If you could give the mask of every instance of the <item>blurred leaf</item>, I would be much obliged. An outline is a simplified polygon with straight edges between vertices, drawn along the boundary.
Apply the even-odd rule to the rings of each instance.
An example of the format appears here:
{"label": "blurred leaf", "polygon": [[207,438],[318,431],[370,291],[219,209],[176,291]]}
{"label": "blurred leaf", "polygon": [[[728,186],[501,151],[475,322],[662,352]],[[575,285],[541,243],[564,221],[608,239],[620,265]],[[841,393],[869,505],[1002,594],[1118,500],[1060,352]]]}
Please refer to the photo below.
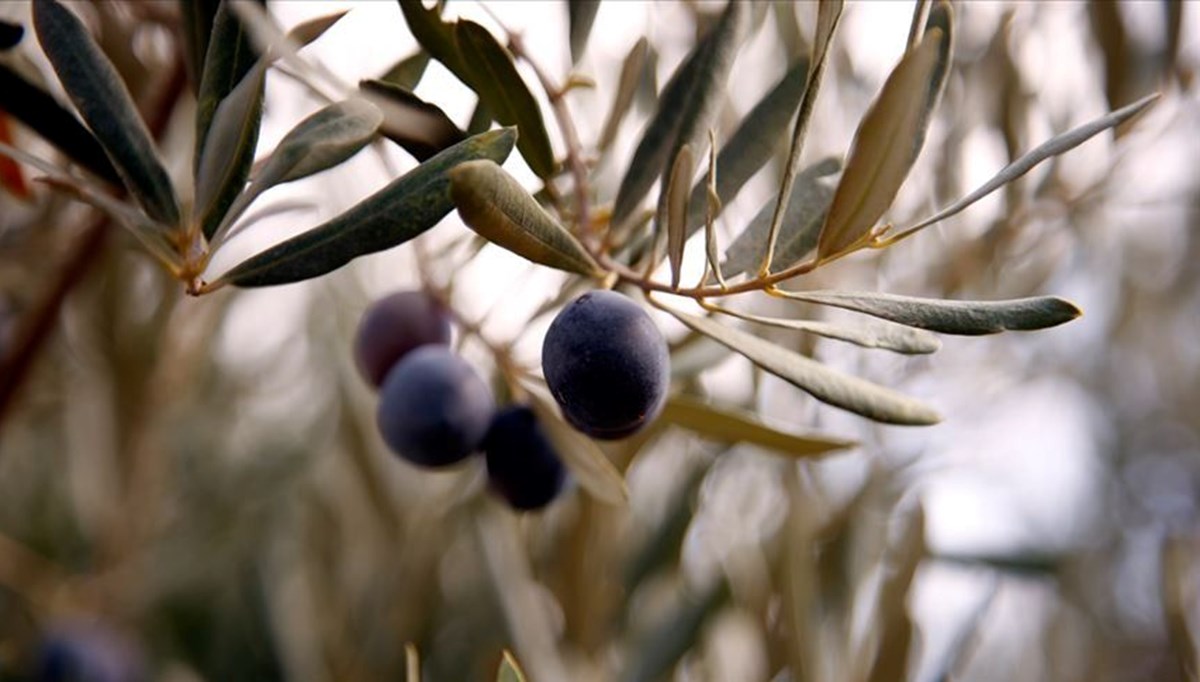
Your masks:
{"label": "blurred leaf", "polygon": [[1168,536],[1164,540],[1161,550],[1160,598],[1173,654],[1178,662],[1181,679],[1194,680],[1200,672],[1200,652],[1198,648],[1198,635],[1188,622],[1189,612],[1194,612],[1196,567],[1194,559],[1197,548],[1195,541],[1188,542],[1184,536]]}
{"label": "blurred leaf", "polygon": [[439,107],[427,102],[406,89],[388,82],[373,80],[361,80],[359,84],[360,91],[367,95],[381,110],[384,116],[381,133],[398,144],[420,161],[424,161],[442,150],[460,142],[467,137]]}
{"label": "blurred leaf", "polygon": [[708,621],[730,597],[728,585],[722,580],[700,594],[682,594],[676,607],[664,616],[661,622],[650,632],[634,644],[626,672],[620,679],[626,682],[651,682],[664,678],[687,652],[698,643],[704,626]]}
{"label": "blurred leaf", "polygon": [[153,143],[124,83],[78,17],[55,0],[40,0],[33,5],[34,26],[44,50],[68,95],[106,152],[128,189],[151,218],[168,227],[177,227],[180,223],[180,211],[174,189],[166,172],[155,152]]}
{"label": "blurred leaf", "polygon": [[914,510],[904,520],[903,532],[897,542],[886,555],[879,597],[879,612],[876,619],[880,634],[879,646],[867,682],[884,682],[907,679],[910,667],[910,657],[914,636],[914,623],[907,610],[907,600],[917,568],[925,552],[924,512],[921,504],[917,503]]}
{"label": "blurred leaf", "polygon": [[430,60],[429,52],[419,48],[416,52],[402,59],[395,64],[382,76],[377,80],[395,85],[411,92],[415,89],[422,79]]}
{"label": "blurred leaf", "polygon": [[[805,57],[796,61],[782,78],[746,115],[732,136],[721,149],[717,162],[716,186],[721,205],[729,204],[745,184],[779,149],[804,91],[808,74],[809,59]],[[693,188],[689,206],[689,234],[702,226],[707,204],[707,176]]]}
{"label": "blurred leaf", "polygon": [[1047,296],[1001,301],[964,301],[918,298],[885,293],[834,291],[777,291],[779,295],[796,300],[838,307],[875,316],[905,325],[942,333],[961,335],[979,335],[996,333],[1008,330],[1032,330],[1052,327],[1072,320],[1083,314],[1076,306],[1060,298]]}
{"label": "blurred leaf", "polygon": [[553,153],[539,105],[516,69],[512,56],[484,27],[466,20],[460,20],[455,27],[455,39],[463,59],[472,76],[468,84],[477,92],[496,121],[504,125],[516,125],[520,132],[517,145],[532,170],[541,178],[548,178],[554,173],[555,165]]}
{"label": "blurred leaf", "polygon": [[212,31],[215,16],[221,0],[182,0],[178,3],[180,10],[183,36],[185,44],[184,54],[190,81],[194,94],[198,93],[201,75]]}
{"label": "blurred leaf", "polygon": [[748,321],[786,329],[793,329],[855,344],[865,348],[879,348],[907,354],[926,354],[940,350],[941,342],[934,334],[924,330],[886,322],[878,322],[856,325],[820,321],[762,317],[716,306],[708,305],[709,309]]}
{"label": "blurred leaf", "polygon": [[746,443],[773,450],[778,453],[798,458],[818,457],[835,451],[853,447],[856,443],[819,436],[803,436],[783,432],[766,425],[752,414],[731,408],[715,406],[685,395],[677,395],[669,398],[664,408],[661,419],[719,443]]}
{"label": "blurred leaf", "polygon": [[197,164],[195,198],[194,207],[205,237],[211,239],[225,214],[243,190],[253,162],[260,128],[267,64],[260,61],[220,103],[213,115],[208,133]]}
{"label": "blurred leaf", "polygon": [[245,191],[238,195],[218,228],[214,246],[223,239],[232,225],[260,194],[276,185],[300,179],[333,167],[350,158],[370,142],[383,119],[380,109],[364,99],[356,98],[328,105],[301,121],[284,136]]}
{"label": "blurred leaf", "polygon": [[665,166],[696,133],[707,128],[720,100],[737,45],[744,12],[743,2],[730,1],[713,31],[697,44],[676,70],[664,89],[657,110],[647,126],[619,187],[610,222],[619,228],[633,214]]}
{"label": "blurred leaf", "polygon": [[545,428],[546,435],[569,469],[575,479],[595,500],[612,505],[623,506],[627,504],[628,494],[624,478],[596,443],[573,428],[563,420],[553,399],[543,386],[529,382],[522,382],[522,386],[527,390],[531,398],[530,406],[534,411],[540,424]]}
{"label": "blurred leaf", "polygon": [[496,682],[526,682],[525,675],[517,661],[510,651],[504,650],[502,660],[497,672]]}
{"label": "blurred leaf", "polygon": [[884,239],[883,243],[892,244],[930,225],[955,215],[1002,186],[1024,175],[1041,162],[1070,150],[1103,131],[1121,124],[1145,110],[1159,98],[1159,94],[1153,94],[1127,106],[1050,139],[1011,163],[984,184],[966,196],[918,223]]}
{"label": "blurred leaf", "polygon": [[441,2],[433,9],[426,9],[421,0],[398,0],[409,29],[422,48],[431,56],[443,64],[463,82],[467,83],[468,78],[464,77],[467,72],[464,66],[456,44],[453,25],[440,19]]}
{"label": "blurred leaf", "polygon": [[[815,247],[821,226],[834,194],[833,189],[818,180],[822,177],[832,175],[840,169],[840,161],[832,156],[810,166],[798,174],[792,186],[787,208],[776,239],[772,262],[790,265],[798,262]],[[728,247],[722,269],[726,277],[732,277],[752,269],[762,262],[767,246],[776,200],[772,199],[766,202],[745,229]]]}
{"label": "blurred leaf", "polygon": [[0,51],[8,50],[18,45],[23,38],[25,30],[21,24],[0,20]]}
{"label": "blurred leaf", "polygon": [[772,269],[772,261],[791,197],[808,128],[825,69],[829,47],[839,24],[844,7],[843,0],[826,0],[818,5],[811,64],[804,91],[801,97],[792,134],[785,168],[771,219],[762,260],[757,269],[759,275],[765,275]]}
{"label": "blurred leaf", "polygon": [[298,236],[283,242],[238,265],[214,282],[214,286],[225,283],[246,287],[272,285],[300,281],[324,274],[340,267],[356,257],[396,246],[422,233],[440,221],[453,207],[448,190],[449,184],[448,171],[462,162],[483,158],[502,162],[511,151],[515,138],[515,130],[507,128],[472,137],[432,158],[335,218]]}
{"label": "blurred leaf", "polygon": [[316,17],[298,24],[287,32],[287,38],[300,46],[305,46],[315,41],[323,35],[346,15],[349,10],[343,10],[326,15]]}
{"label": "blurred leaf", "polygon": [[217,7],[215,15],[208,18],[211,28],[211,38],[205,36],[206,51],[203,56],[196,110],[195,164],[194,172],[199,177],[201,160],[212,120],[220,103],[241,83],[254,66],[258,56],[247,33],[227,0],[222,0]]}
{"label": "blurred leaf", "polygon": [[520,184],[494,162],[482,160],[463,163],[449,172],[451,196],[464,222],[476,232],[490,241],[531,261],[554,268],[589,276],[602,276],[602,270],[579,242],[534,200]]}
{"label": "blurred leaf", "polygon": [[773,344],[750,334],[708,319],[664,308],[686,326],[707,336],[747,358],[763,369],[805,391],[822,401],[879,422],[906,425],[930,425],[939,421],[938,415],[931,409],[919,402],[888,389],[858,378],[841,374],[816,361]]}
{"label": "blurred leaf", "polygon": [[640,83],[644,80],[647,64],[649,44],[645,37],[641,37],[633,46],[624,59],[613,103],[605,122],[597,147],[601,151],[606,151],[615,139],[621,123],[629,111]]}
{"label": "blurred leaf", "polygon": [[894,69],[860,123],[843,173],[818,241],[818,256],[822,258],[837,255],[852,247],[867,235],[891,204],[920,152],[936,101],[947,76],[952,38],[939,27],[926,32],[919,46],[905,55]]}
{"label": "blurred leaf", "polygon": [[667,197],[667,251],[670,264],[672,288],[677,288],[679,284],[687,230],[687,203],[692,177],[695,171],[695,165],[690,145],[683,145],[673,163],[666,191]]}
{"label": "blurred leaf", "polygon": [[468,123],[468,134],[473,135],[481,133],[489,129],[493,120],[493,117],[485,102],[479,100],[472,112],[472,115]]}
{"label": "blurred leaf", "polygon": [[567,0],[569,27],[569,40],[572,63],[577,63],[581,57],[584,51],[593,26],[595,17],[600,5],[600,0]]}

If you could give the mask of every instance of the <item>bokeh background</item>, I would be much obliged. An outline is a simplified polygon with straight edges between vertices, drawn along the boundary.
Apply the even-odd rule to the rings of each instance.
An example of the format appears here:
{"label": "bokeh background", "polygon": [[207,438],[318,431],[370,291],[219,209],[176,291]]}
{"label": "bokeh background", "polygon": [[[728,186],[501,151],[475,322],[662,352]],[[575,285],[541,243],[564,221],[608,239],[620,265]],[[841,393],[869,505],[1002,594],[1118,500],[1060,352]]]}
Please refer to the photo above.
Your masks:
{"label": "bokeh background", "polygon": [[[0,679],[24,679],[42,633],[66,623],[96,623],[141,652],[154,680],[403,679],[417,659],[423,680],[491,679],[503,648],[514,650],[533,680],[1181,680],[1196,674],[1200,608],[1200,108],[1194,76],[1200,60],[1200,7],[1186,2],[958,3],[954,69],[923,153],[888,218],[905,224],[970,191],[1019,154],[1053,135],[1157,90],[1163,97],[1148,114],[1043,166],[960,215],[880,254],[846,259],[795,284],[974,299],[1060,294],[1085,309],[1079,321],[1039,333],[946,339],[938,354],[914,359],[783,335],[775,337],[834,366],[907,391],[939,407],[944,422],[923,430],[880,426],[824,406],[737,358],[700,344],[675,354],[679,387],[755,411],[776,427],[854,438],[861,446],[819,462],[798,462],[747,446],[718,445],[674,429],[606,449],[629,480],[629,507],[610,508],[574,491],[544,513],[517,517],[489,500],[478,461],[451,471],[419,471],[387,453],[373,426],[374,397],[354,372],[349,350],[355,322],[372,298],[417,285],[417,254],[452,288],[455,308],[535,365],[548,317],[530,315],[559,292],[564,280],[491,246],[478,250],[454,214],[414,246],[368,257],[314,283],[190,298],[117,230],[88,243],[92,213],[36,185],[27,198],[0,189],[0,357],[11,360],[26,341],[29,321],[44,315],[52,327],[0,410]],[[642,35],[656,48],[655,80],[662,85],[722,4],[604,2],[587,52],[575,69],[595,82],[568,97],[586,148],[595,149],[626,53]],[[805,149],[807,161],[845,153],[860,117],[906,45],[911,2],[848,4]],[[270,210],[213,270],[341,212],[415,162],[381,143],[331,172],[270,191],[259,202]],[[416,48],[395,2],[268,2],[281,26],[348,8],[349,14],[303,54],[350,82],[379,75]],[[143,104],[168,85],[179,64],[175,2],[76,4]],[[769,2],[735,64],[717,136],[728,133],[811,39],[815,5]],[[450,2],[446,13],[521,32],[531,53],[561,83],[570,69],[565,3]],[[322,103],[287,75],[271,74],[260,155]],[[598,202],[610,201],[655,100],[646,88],[608,153],[593,155]],[[719,235],[727,245],[777,187],[786,140],[779,155],[722,214]],[[189,186],[193,101],[185,94],[164,122],[160,146],[181,186]],[[466,126],[475,97],[435,62],[416,91]],[[31,34],[14,54],[58,88]],[[825,314],[749,295],[746,308],[774,314]],[[493,368],[484,348],[463,338],[462,352],[484,372]],[[53,155],[31,132],[13,124],[17,146]],[[27,23],[28,3],[6,2],[0,16]],[[515,155],[506,166],[532,190],[537,182]],[[656,317],[672,339],[682,330]]]}

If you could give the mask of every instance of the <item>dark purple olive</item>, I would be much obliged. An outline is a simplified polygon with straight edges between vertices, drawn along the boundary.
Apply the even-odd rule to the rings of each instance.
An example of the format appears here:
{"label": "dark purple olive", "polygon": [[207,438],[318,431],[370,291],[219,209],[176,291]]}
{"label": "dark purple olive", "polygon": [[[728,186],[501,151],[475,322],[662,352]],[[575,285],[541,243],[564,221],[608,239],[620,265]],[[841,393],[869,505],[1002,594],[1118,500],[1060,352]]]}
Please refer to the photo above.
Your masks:
{"label": "dark purple olive", "polygon": [[512,406],[498,413],[493,420],[483,443],[490,488],[517,510],[541,509],[553,501],[562,489],[567,478],[567,473],[554,447],[546,438],[534,413],[527,406]]}
{"label": "dark purple olive", "polygon": [[405,291],[389,295],[373,303],[363,315],[355,337],[354,352],[357,365],[364,379],[375,387],[381,386],[388,372],[398,361],[415,348],[428,344],[448,345],[451,338],[451,320],[448,311],[436,300],[423,291]]}

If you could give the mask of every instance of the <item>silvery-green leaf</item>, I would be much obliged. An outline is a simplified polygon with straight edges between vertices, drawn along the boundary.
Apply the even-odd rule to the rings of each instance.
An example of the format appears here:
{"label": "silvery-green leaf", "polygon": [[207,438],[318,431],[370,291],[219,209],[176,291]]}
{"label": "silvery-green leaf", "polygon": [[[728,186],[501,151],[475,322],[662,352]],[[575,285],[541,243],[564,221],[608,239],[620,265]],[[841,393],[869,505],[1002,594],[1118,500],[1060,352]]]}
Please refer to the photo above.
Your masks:
{"label": "silvery-green leaf", "polygon": [[423,49],[418,49],[416,52],[402,59],[395,64],[382,76],[378,80],[398,86],[411,92],[417,87],[424,75],[430,59],[429,53]]}
{"label": "silvery-green leaf", "polygon": [[465,162],[450,171],[450,194],[464,222],[476,232],[490,241],[531,261],[554,268],[590,276],[599,276],[603,272],[582,245],[534,200],[520,184],[494,162],[487,160]]}
{"label": "silvery-green leaf", "polygon": [[690,145],[685,145],[681,149],[672,166],[666,194],[667,249],[671,272],[672,288],[677,288],[679,284],[687,230],[687,202],[691,180],[695,170],[695,164]]}
{"label": "silvery-green leaf", "polygon": [[614,101],[607,117],[597,146],[599,150],[604,151],[610,147],[615,138],[621,123],[630,109],[640,84],[644,80],[650,47],[646,37],[641,37],[633,46],[623,61]]}
{"label": "silvery-green leaf", "polygon": [[170,229],[180,226],[180,211],[174,188],[154,149],[154,145],[124,83],[79,18],[55,0],[39,0],[33,4],[34,27],[44,50],[68,95],[101,145],[129,191],[151,218]]}
{"label": "silvery-green leaf", "polygon": [[225,214],[244,188],[253,163],[260,125],[267,64],[260,61],[220,103],[213,115],[208,133],[197,164],[196,182],[195,211],[205,237],[211,239]]}
{"label": "silvery-green leaf", "polygon": [[862,379],[842,374],[816,361],[740,330],[709,319],[666,308],[668,312],[686,326],[709,337],[745,357],[766,371],[809,393],[818,400],[880,422],[905,425],[930,425],[940,421],[937,413],[918,401]]}
{"label": "silvery-green leaf", "polygon": [[664,88],[655,113],[648,124],[619,187],[613,210],[611,221],[614,226],[621,226],[631,217],[668,162],[678,154],[679,149],[708,127],[720,98],[736,48],[744,14],[744,3],[735,0],[728,3],[717,25],[685,58]]}
{"label": "silvery-green leaf", "polygon": [[780,328],[792,329],[847,342],[866,348],[878,348],[906,354],[925,354],[935,352],[940,349],[941,343],[938,337],[928,331],[903,325],[880,321],[875,321],[863,324],[836,323],[823,321],[765,317],[713,306],[714,311],[752,322]]}
{"label": "silvery-green leaf", "polygon": [[381,109],[384,117],[380,132],[394,142],[398,144],[420,161],[426,160],[442,150],[460,142],[467,137],[440,108],[420,98],[408,90],[388,82],[375,80],[361,80],[359,84],[360,91]]}
{"label": "silvery-green leaf", "polygon": [[185,58],[190,81],[194,94],[198,92],[201,74],[207,51],[215,16],[221,0],[193,0],[192,2],[179,2],[182,18],[182,32],[185,44]]}
{"label": "silvery-green leaf", "polygon": [[852,248],[870,233],[879,219],[890,206],[921,151],[932,112],[948,74],[952,36],[938,26],[926,32],[919,46],[905,55],[891,73],[859,125],[841,178],[818,242],[818,255],[822,257],[834,256]]}
{"label": "silvery-green leaf", "polygon": [[811,458],[852,447],[856,444],[843,440],[811,435],[800,435],[783,432],[765,424],[754,415],[733,408],[716,406],[688,396],[678,395],[668,399],[660,418],[666,422],[694,432],[708,439],[722,443],[746,443],[769,449],[782,454],[798,458]]}
{"label": "silvery-green leaf", "polygon": [[468,82],[465,76],[467,72],[455,43],[454,25],[443,21],[440,17],[441,3],[432,9],[426,9],[421,0],[398,0],[400,6],[410,31],[421,46],[427,53],[444,65],[461,80]]}
{"label": "silvery-green leaf", "polygon": [[394,247],[426,231],[440,221],[454,206],[449,194],[449,171],[460,163],[484,158],[503,163],[515,143],[515,129],[505,127],[470,138],[428,160],[353,207],[329,221],[267,250],[236,266],[212,284],[211,289],[225,283],[246,287],[282,284],[312,278],[341,267],[356,257]]}
{"label": "silvery-green leaf", "polygon": [[[806,56],[796,61],[782,78],[746,115],[726,144],[722,146],[717,160],[716,191],[722,207],[732,201],[745,184],[778,150],[785,138],[791,121],[794,117],[807,80],[809,60]],[[703,224],[707,206],[707,175],[693,188],[689,206],[689,233],[696,231]]]}
{"label": "silvery-green leaf", "polygon": [[211,39],[206,37],[207,48],[203,59],[196,108],[195,162],[194,173],[199,176],[199,165],[212,121],[219,105],[244,79],[254,66],[258,56],[249,36],[228,0],[221,0],[211,21]]}
{"label": "silvery-green leaf", "polygon": [[47,92],[4,64],[0,62],[0,108],[35,132],[74,162],[114,186],[122,186],[123,182],[112,165],[104,150],[92,134],[71,111],[65,108]]}
{"label": "silvery-green leaf", "polygon": [[356,98],[328,105],[303,120],[284,136],[245,191],[238,195],[217,230],[218,240],[258,196],[271,187],[303,178],[333,167],[347,160],[370,142],[383,120],[383,115],[379,108],[364,99]]}
{"label": "silvery-green leaf", "polygon": [[1054,137],[1026,153],[1008,165],[977,189],[934,215],[900,231],[894,236],[887,238],[887,242],[892,243],[908,236],[930,225],[955,215],[1002,186],[1024,175],[1041,162],[1070,150],[1103,131],[1120,125],[1143,111],[1159,98],[1160,94],[1152,94],[1127,106]]}
{"label": "silvery-green leaf", "polygon": [[555,163],[551,145],[539,105],[515,67],[512,55],[483,27],[467,20],[459,20],[455,27],[455,42],[471,77],[468,84],[480,97],[495,120],[504,125],[516,125],[520,131],[517,146],[531,169],[541,178],[548,178],[554,173]]}
{"label": "silvery-green leaf", "polygon": [[778,291],[779,295],[796,300],[837,307],[871,315],[902,324],[937,332],[960,335],[979,335],[996,333],[1008,330],[1035,330],[1059,325],[1079,317],[1082,313],[1075,305],[1058,297],[1048,296],[999,301],[970,301],[931,299],[872,292],[828,291]]}
{"label": "silvery-green leaf", "polygon": [[600,0],[567,0],[569,28],[569,41],[572,63],[577,63],[583,54],[594,22],[595,17],[600,5]]}
{"label": "silvery-green leaf", "polygon": [[[816,247],[818,235],[833,196],[833,190],[819,179],[840,171],[840,161],[833,157],[828,157],[807,168],[797,175],[775,245],[772,262],[785,267],[798,262]],[[777,201],[773,199],[766,202],[744,230],[728,247],[722,269],[726,277],[732,277],[755,268],[763,259],[767,245],[770,228]]]}

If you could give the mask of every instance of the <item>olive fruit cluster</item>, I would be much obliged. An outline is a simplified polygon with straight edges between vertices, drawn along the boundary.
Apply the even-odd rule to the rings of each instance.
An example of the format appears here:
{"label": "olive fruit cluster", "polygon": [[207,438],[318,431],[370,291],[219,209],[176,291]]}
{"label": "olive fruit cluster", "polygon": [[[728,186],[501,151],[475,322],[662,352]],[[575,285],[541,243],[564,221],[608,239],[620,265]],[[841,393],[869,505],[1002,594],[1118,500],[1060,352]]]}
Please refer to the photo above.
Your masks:
{"label": "olive fruit cluster", "polygon": [[490,487],[516,509],[527,510],[543,507],[555,498],[565,484],[566,472],[555,450],[545,437],[533,413],[525,406],[513,406],[497,412],[491,392],[479,374],[448,346],[451,336],[450,312],[424,292],[406,290],[380,299],[367,310],[359,325],[354,347],[357,364],[365,380],[381,391],[376,421],[386,445],[402,458],[425,467],[442,467],[458,463],[481,449],[485,454]]}
{"label": "olive fruit cluster", "polygon": [[608,290],[595,290],[579,296],[560,312],[547,331],[542,350],[542,365],[547,384],[568,422],[578,430],[596,439],[619,439],[632,435],[652,422],[663,409],[669,384],[669,353],[665,339],[642,307],[623,295]]}

